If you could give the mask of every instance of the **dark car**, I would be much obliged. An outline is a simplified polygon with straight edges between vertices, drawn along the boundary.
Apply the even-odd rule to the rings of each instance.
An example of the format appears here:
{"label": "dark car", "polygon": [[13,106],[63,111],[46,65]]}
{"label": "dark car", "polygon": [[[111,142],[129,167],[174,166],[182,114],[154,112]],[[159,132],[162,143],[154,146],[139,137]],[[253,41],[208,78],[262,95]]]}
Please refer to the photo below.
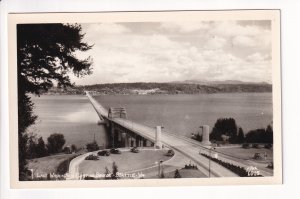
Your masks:
{"label": "dark car", "polygon": [[261,154],[259,153],[255,153],[253,157],[253,158],[257,160],[261,160],[262,158]]}
{"label": "dark car", "polygon": [[119,149],[113,148],[110,150],[110,153],[115,154],[121,154],[121,151]]}
{"label": "dark car", "polygon": [[139,151],[138,147],[133,147],[133,149],[132,147],[130,151],[134,153],[138,153]]}
{"label": "dark car", "polygon": [[267,168],[273,169],[274,167],[274,166],[273,162],[269,162],[267,166]]}
{"label": "dark car", "polygon": [[174,156],[175,153],[174,152],[171,148],[169,151],[168,149],[168,152],[164,155],[169,156]]}
{"label": "dark car", "polygon": [[97,152],[98,156],[109,156],[110,154],[110,152],[106,150],[101,150],[103,151],[99,151],[98,154]]}
{"label": "dark car", "polygon": [[99,160],[99,157],[95,155],[91,154],[92,155],[88,155],[85,159],[86,160]]}

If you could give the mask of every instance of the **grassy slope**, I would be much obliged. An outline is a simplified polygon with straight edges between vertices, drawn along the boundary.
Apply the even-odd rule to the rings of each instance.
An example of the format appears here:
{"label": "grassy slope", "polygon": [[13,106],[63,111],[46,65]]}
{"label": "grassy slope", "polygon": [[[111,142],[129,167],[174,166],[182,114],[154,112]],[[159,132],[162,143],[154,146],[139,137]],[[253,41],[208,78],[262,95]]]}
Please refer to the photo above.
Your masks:
{"label": "grassy slope", "polygon": [[[268,162],[273,161],[273,150],[271,149],[267,149],[263,148],[259,149],[252,148],[248,149],[240,148],[219,148],[216,150],[226,154],[245,159],[251,159],[252,161],[261,162]],[[265,152],[267,154],[267,158],[265,161],[264,159],[260,160],[254,160],[253,157],[255,153],[261,153],[261,154],[263,157]]]}
{"label": "grassy slope", "polygon": [[34,173],[35,174],[39,173],[40,174],[57,173],[57,169],[61,163],[62,163],[72,157],[77,156],[76,154],[61,154],[57,155],[53,155],[45,157],[33,159],[28,161],[28,169],[33,169]]}
{"label": "grassy slope", "polygon": [[[179,169],[179,172],[181,176],[181,178],[207,178],[207,176],[205,174],[198,170],[190,169]],[[175,175],[175,171],[171,171],[173,172],[167,173],[165,174],[165,178],[174,178]]]}
{"label": "grassy slope", "polygon": [[[249,148],[251,149],[237,148],[219,148],[216,150],[226,154],[245,159],[249,159],[247,160],[240,160],[235,158],[227,157],[236,161],[239,161],[244,164],[250,166],[256,166],[258,169],[268,173],[262,174],[265,175],[273,175],[273,169],[266,168],[266,167],[269,162],[273,162],[273,150],[271,149],[267,149],[263,148],[259,149]],[[264,153],[268,154],[266,159],[262,158],[261,160],[257,160],[253,159],[253,157],[255,153],[261,153],[262,157],[264,157]]]}

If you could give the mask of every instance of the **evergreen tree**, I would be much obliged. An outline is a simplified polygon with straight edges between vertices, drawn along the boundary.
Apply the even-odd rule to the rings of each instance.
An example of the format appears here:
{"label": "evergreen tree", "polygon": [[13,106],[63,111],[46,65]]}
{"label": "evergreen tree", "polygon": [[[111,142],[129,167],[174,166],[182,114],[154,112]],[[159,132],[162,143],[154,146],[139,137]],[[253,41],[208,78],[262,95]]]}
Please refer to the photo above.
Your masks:
{"label": "evergreen tree", "polygon": [[26,154],[26,158],[31,159],[36,158],[37,156],[36,150],[37,146],[36,139],[35,135],[29,135],[27,139]]}
{"label": "evergreen tree", "polygon": [[181,176],[178,169],[175,170],[174,178],[181,178]]}
{"label": "evergreen tree", "polygon": [[26,154],[26,158],[29,159],[37,158],[46,156],[47,154],[47,150],[44,142],[42,138],[43,137],[40,137],[37,139],[36,135],[30,134],[29,133],[27,139]]}
{"label": "evergreen tree", "polygon": [[19,113],[18,122],[18,137],[19,135],[18,142],[18,149],[19,169],[19,179],[22,180],[27,180],[31,177],[28,174],[27,163],[26,158],[28,158],[28,146],[27,144],[30,138],[29,134],[26,133],[27,127],[34,124],[37,117],[37,116],[33,115],[32,111],[33,107],[33,103],[30,101],[30,97],[29,97],[23,93],[19,92],[18,97],[18,115]]}
{"label": "evergreen tree", "polygon": [[236,141],[236,143],[244,143],[245,139],[245,136],[242,128],[240,126],[238,132],[238,133]]}
{"label": "evergreen tree", "polygon": [[76,153],[77,152],[77,148],[76,145],[72,144],[71,147],[72,153],[75,152]]}
{"label": "evergreen tree", "polygon": [[118,174],[118,168],[115,162],[113,162],[112,168],[112,172],[111,179],[118,179],[117,172]]}
{"label": "evergreen tree", "polygon": [[271,125],[268,125],[266,129],[265,142],[271,144],[273,144],[273,129]]}
{"label": "evergreen tree", "polygon": [[37,142],[36,147],[36,151],[37,157],[43,157],[47,155],[48,154],[45,143],[42,137],[40,137]]}
{"label": "evergreen tree", "polygon": [[109,177],[110,173],[107,167],[105,167],[105,178],[106,180],[111,178],[111,177],[110,175]]}
{"label": "evergreen tree", "polygon": [[34,105],[31,100],[29,94],[34,94],[39,95],[43,92],[45,92],[53,86],[53,82],[55,81],[59,87],[73,86],[68,75],[71,71],[76,76],[82,76],[90,74],[92,61],[89,57],[82,60],[76,58],[76,52],[81,51],[86,51],[93,47],[82,41],[84,35],[81,26],[77,24],[17,24],[17,66],[18,88],[18,128],[19,146],[18,150],[19,154],[19,180],[26,180],[27,167],[26,166],[26,151],[28,138],[27,133],[27,128],[35,123],[37,116],[33,114],[33,109]]}

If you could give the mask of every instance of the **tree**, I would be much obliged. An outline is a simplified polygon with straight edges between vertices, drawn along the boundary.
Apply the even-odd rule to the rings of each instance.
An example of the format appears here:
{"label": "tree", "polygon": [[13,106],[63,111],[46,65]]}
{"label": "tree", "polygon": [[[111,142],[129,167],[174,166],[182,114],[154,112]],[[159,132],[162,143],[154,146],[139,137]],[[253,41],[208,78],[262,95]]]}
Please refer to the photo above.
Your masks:
{"label": "tree", "polygon": [[236,140],[237,134],[237,126],[235,120],[232,118],[221,118],[217,120],[210,135],[210,139],[213,140],[219,141],[223,141],[222,135],[224,135],[229,136],[229,140],[230,142],[234,142]]}
{"label": "tree", "polygon": [[245,137],[243,130],[240,126],[239,128],[238,133],[236,140],[236,143],[244,143]]}
{"label": "tree", "polygon": [[265,138],[265,142],[271,144],[273,143],[273,129],[271,125],[268,125],[265,132],[266,133]]}
{"label": "tree", "polygon": [[42,138],[42,137],[37,138],[36,135],[32,134],[28,134],[27,138],[26,153],[26,157],[27,159],[31,159],[43,157],[47,155],[48,154],[47,151],[45,144]]}
{"label": "tree", "polygon": [[89,152],[95,151],[100,149],[99,148],[99,147],[96,141],[94,141],[92,142],[87,144],[86,147]]}
{"label": "tree", "polygon": [[48,152],[44,141],[42,137],[38,138],[38,140],[36,146],[36,151],[37,157],[43,157],[49,154],[48,153]]}
{"label": "tree", "polygon": [[26,158],[31,159],[36,158],[37,156],[36,150],[37,146],[36,136],[32,134],[29,134],[27,138],[26,154]]}
{"label": "tree", "polygon": [[246,142],[251,143],[264,143],[273,144],[273,130],[271,125],[268,125],[266,129],[263,128],[259,129],[252,130],[247,133],[245,137]]}
{"label": "tree", "polygon": [[115,162],[113,162],[112,168],[112,172],[111,179],[118,179],[117,172],[118,174],[118,168]]}
{"label": "tree", "polygon": [[77,148],[76,145],[72,144],[71,147],[72,154],[74,151],[76,153],[77,152]]}
{"label": "tree", "polygon": [[63,152],[67,154],[73,153],[71,151],[71,150],[70,146],[66,146],[63,148]]}
{"label": "tree", "polygon": [[181,176],[178,169],[175,170],[174,178],[181,178]]}
{"label": "tree", "polygon": [[110,172],[106,166],[105,169],[105,175],[104,179],[106,180],[111,178]]}
{"label": "tree", "polygon": [[93,47],[81,41],[85,35],[81,33],[82,29],[80,25],[76,24],[20,24],[17,26],[18,68],[18,81],[24,83],[17,86],[27,93],[31,93],[38,94],[49,89],[53,86],[53,81],[57,81],[58,85],[63,87],[72,86],[68,73],[72,71],[77,77],[85,75],[91,74],[91,58],[89,57],[83,60],[76,59],[76,51],[86,51]]}
{"label": "tree", "polygon": [[56,133],[52,134],[47,138],[48,143],[47,144],[47,148],[49,153],[56,153],[61,152],[63,147],[65,143],[64,135]]}
{"label": "tree", "polygon": [[59,87],[73,86],[68,75],[72,72],[76,76],[80,77],[86,75],[91,74],[91,69],[92,61],[90,57],[82,60],[76,58],[76,52],[81,51],[86,51],[92,48],[92,46],[82,42],[84,35],[81,26],[77,24],[17,24],[17,66],[18,88],[18,118],[19,156],[19,180],[25,180],[27,171],[26,162],[26,144],[28,140],[27,132],[27,128],[35,123],[37,116],[33,114],[33,109],[34,105],[31,100],[29,94],[34,94],[39,95],[43,92],[45,92],[53,86],[55,81]]}
{"label": "tree", "polygon": [[19,179],[22,180],[26,180],[29,178],[28,173],[29,173],[26,164],[27,164],[26,157],[27,159],[28,146],[27,144],[30,138],[30,135],[26,133],[27,127],[34,124],[37,117],[37,116],[33,115],[32,111],[33,107],[33,103],[30,101],[30,97],[19,92],[18,99],[18,115],[19,113],[18,120],[18,148],[19,168]]}
{"label": "tree", "polygon": [[245,141],[248,143],[264,143],[265,141],[265,129],[254,129],[256,130],[252,130],[247,133],[245,137]]}

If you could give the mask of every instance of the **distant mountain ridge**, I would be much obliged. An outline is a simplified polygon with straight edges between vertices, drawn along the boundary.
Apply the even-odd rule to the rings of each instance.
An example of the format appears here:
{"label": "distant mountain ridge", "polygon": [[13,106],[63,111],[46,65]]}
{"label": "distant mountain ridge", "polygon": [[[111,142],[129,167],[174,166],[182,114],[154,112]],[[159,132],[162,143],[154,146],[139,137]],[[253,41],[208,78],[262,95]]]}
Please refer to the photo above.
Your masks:
{"label": "distant mountain ridge", "polygon": [[217,80],[213,81],[205,80],[186,80],[182,81],[173,81],[169,83],[175,83],[192,84],[209,85],[226,84],[269,84],[271,83],[263,82],[246,82],[238,80]]}

